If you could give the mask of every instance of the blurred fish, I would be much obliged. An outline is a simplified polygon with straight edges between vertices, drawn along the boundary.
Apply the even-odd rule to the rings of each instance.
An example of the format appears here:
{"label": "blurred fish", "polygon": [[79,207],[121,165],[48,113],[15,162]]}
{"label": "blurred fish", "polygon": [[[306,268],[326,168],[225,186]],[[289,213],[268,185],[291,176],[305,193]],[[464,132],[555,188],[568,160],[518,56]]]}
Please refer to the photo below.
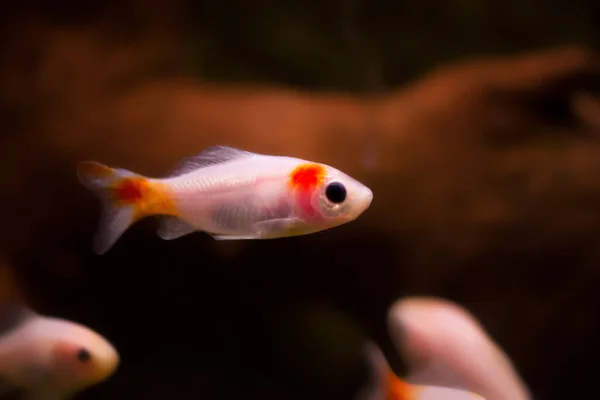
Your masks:
{"label": "blurred fish", "polygon": [[459,389],[439,386],[411,384],[401,379],[394,374],[378,346],[369,341],[364,346],[364,351],[369,363],[369,367],[371,372],[371,379],[368,386],[359,393],[355,400],[486,400],[482,397],[474,393]]}
{"label": "blurred fish", "polygon": [[114,169],[93,161],[81,162],[78,167],[78,176],[81,183],[95,193],[103,203],[103,213],[94,241],[94,250],[98,255],[107,252],[128,228],[136,221],[151,215],[163,215],[157,234],[164,240],[175,239],[196,231],[205,231],[218,240],[263,239],[309,234],[337,226],[355,219],[369,207],[373,196],[371,190],[359,182],[338,170],[326,165],[289,157],[262,155],[224,146],[213,146],[194,156],[183,160],[163,179],[148,178],[123,169]]}
{"label": "blurred fish", "polygon": [[0,399],[29,400],[63,400],[71,398],[77,393],[109,378],[115,371],[119,363],[119,355],[113,346],[104,338],[90,329],[83,326],[66,320],[42,316],[21,305],[10,305],[0,311]]}
{"label": "blurred fish", "polygon": [[488,400],[530,400],[531,396],[527,386],[521,379],[508,356],[494,341],[470,312],[457,304],[443,299],[419,297],[401,299],[393,304],[388,313],[388,324],[391,338],[410,369],[410,376],[405,379],[412,384],[421,385],[435,385],[477,392]]}

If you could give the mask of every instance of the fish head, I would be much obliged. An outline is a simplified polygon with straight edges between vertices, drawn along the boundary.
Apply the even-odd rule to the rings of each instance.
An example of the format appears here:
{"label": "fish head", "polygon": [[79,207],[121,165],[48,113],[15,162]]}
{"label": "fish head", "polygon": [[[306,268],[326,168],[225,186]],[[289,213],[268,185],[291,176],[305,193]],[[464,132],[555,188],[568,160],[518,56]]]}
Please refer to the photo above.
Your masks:
{"label": "fish head", "polygon": [[321,183],[315,192],[312,199],[313,207],[319,210],[321,215],[333,226],[343,224],[351,221],[357,218],[365,211],[369,208],[373,198],[373,192],[366,186],[360,182],[346,174],[332,167],[325,166],[326,173]]}
{"label": "fish head", "polygon": [[65,322],[55,336],[51,352],[51,364],[55,372],[55,377],[60,385],[72,390],[81,390],[102,382],[109,378],[116,370],[120,361],[119,353],[104,337],[92,330],[77,324]]}

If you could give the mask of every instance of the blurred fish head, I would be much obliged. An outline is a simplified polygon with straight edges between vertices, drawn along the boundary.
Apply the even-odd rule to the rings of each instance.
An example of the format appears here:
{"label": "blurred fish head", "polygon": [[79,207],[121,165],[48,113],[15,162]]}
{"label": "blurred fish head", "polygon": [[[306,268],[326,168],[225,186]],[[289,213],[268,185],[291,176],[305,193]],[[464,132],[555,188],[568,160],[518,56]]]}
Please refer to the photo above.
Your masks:
{"label": "blurred fish head", "polygon": [[93,386],[109,378],[116,370],[120,361],[119,355],[115,348],[103,337],[92,330],[80,325],[72,324],[55,340],[52,348],[51,361],[56,373],[56,378],[60,380],[62,385],[78,390]]}
{"label": "blurred fish head", "polygon": [[355,179],[340,171],[332,167],[325,166],[326,174],[322,182],[313,195],[312,200],[312,204],[315,209],[319,210],[321,214],[326,220],[328,225],[333,226],[340,225],[351,221],[357,218],[365,211],[369,208],[373,198],[373,193],[369,188]]}

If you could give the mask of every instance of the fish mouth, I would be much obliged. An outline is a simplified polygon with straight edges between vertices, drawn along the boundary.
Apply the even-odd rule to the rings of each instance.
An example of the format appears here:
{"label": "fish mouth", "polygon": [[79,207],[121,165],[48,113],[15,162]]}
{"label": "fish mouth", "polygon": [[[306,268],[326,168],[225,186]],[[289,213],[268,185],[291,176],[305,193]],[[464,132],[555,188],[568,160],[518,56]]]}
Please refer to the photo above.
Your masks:
{"label": "fish mouth", "polygon": [[104,345],[99,348],[96,355],[97,368],[95,376],[95,382],[101,382],[106,380],[114,375],[120,364],[120,356],[117,350],[109,343],[105,341]]}
{"label": "fish mouth", "polygon": [[372,191],[369,188],[365,187],[361,194],[360,200],[361,206],[362,206],[360,211],[361,213],[367,210],[370,206],[372,202],[374,196]]}
{"label": "fish mouth", "polygon": [[366,211],[370,206],[372,202],[373,198],[373,193],[370,189],[366,187],[356,195],[353,200],[354,204],[350,212],[344,217],[344,221],[347,222],[352,221],[356,219]]}
{"label": "fish mouth", "polygon": [[112,348],[106,352],[108,352],[108,356],[106,357],[105,366],[105,375],[104,379],[107,379],[113,375],[114,375],[120,364],[120,356],[115,348]]}
{"label": "fish mouth", "polygon": [[365,196],[366,200],[366,208],[368,208],[371,204],[374,196],[372,190],[368,188],[366,188],[366,192]]}

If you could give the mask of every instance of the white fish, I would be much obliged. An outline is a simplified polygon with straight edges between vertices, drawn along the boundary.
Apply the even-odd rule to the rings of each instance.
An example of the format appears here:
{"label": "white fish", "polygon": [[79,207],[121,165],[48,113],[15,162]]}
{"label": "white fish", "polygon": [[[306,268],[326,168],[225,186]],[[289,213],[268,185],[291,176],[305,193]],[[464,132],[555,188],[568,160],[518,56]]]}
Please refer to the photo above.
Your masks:
{"label": "white fish", "polygon": [[452,388],[429,384],[418,384],[410,383],[410,377],[405,380],[401,379],[394,374],[380,349],[374,343],[369,341],[364,345],[364,352],[368,361],[371,376],[369,385],[365,388],[357,395],[356,400],[485,400],[482,396],[463,389]]}
{"label": "white fish", "polygon": [[17,305],[12,305],[0,310],[0,399],[8,398],[26,400],[66,400],[83,390],[106,380],[114,373],[119,363],[119,355],[113,346],[103,337],[89,328],[66,320],[42,316],[27,308]]}
{"label": "white fish", "polygon": [[521,379],[508,356],[494,341],[471,313],[459,305],[443,299],[414,297],[398,300],[390,309],[388,316],[388,324],[391,336],[398,350],[406,361],[410,369],[409,383],[420,385],[435,385],[472,391],[479,394],[488,400],[531,400],[531,395],[527,386]]}
{"label": "white fish", "polygon": [[334,227],[354,220],[370,206],[373,194],[369,188],[342,172],[327,165],[290,157],[262,155],[224,146],[214,146],[193,157],[185,159],[165,178],[148,178],[123,169],[114,169],[93,161],[81,162],[77,168],[80,182],[95,193],[102,201],[104,211],[94,241],[94,250],[98,255],[107,252],[127,229],[136,221],[150,215],[161,215],[163,219],[157,233],[164,240],[175,239],[196,231],[205,231],[218,240],[265,239],[308,234]]}

